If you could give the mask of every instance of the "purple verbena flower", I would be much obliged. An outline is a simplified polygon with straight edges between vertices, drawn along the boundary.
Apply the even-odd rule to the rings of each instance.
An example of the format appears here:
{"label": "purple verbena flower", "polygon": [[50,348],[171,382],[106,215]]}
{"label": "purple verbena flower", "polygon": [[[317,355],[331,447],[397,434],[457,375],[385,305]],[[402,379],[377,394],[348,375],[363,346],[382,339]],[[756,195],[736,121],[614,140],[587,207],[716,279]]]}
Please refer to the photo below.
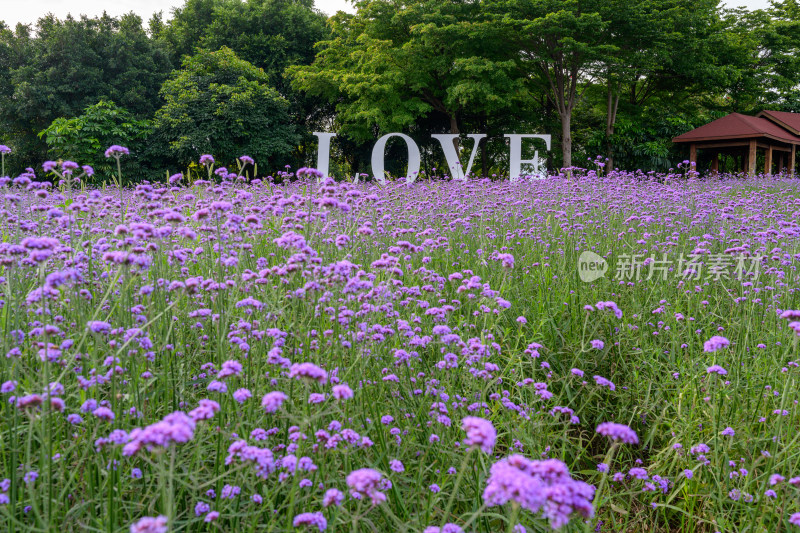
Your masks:
{"label": "purple verbena flower", "polygon": [[730,345],[730,341],[726,338],[721,336],[712,336],[709,340],[704,343],[704,352],[714,352]]}
{"label": "purple verbena flower", "polygon": [[352,390],[348,385],[344,384],[334,385],[332,391],[334,398],[338,400],[344,400],[353,398],[354,394]]}
{"label": "purple verbena flower", "polygon": [[333,488],[327,490],[323,498],[323,507],[337,506],[341,505],[344,498],[344,494],[337,489]]}
{"label": "purple verbena flower", "polygon": [[707,373],[712,374],[710,373],[715,373],[722,376],[727,375],[727,370],[722,367],[718,365],[713,365],[707,368]]}
{"label": "purple verbena flower", "polygon": [[274,391],[266,394],[262,399],[261,404],[267,413],[273,413],[277,411],[282,405],[288,397],[282,392],[278,391]]}
{"label": "purple verbena flower", "polygon": [[464,441],[465,446],[474,446],[479,448],[487,454],[491,454],[496,441],[496,430],[490,421],[479,417],[468,416],[462,419],[462,427],[468,436]]}
{"label": "purple verbena flower", "polygon": [[321,532],[327,530],[327,521],[321,512],[316,512],[310,513],[302,513],[296,516],[293,520],[293,526],[298,527],[302,526],[315,527]]}
{"label": "purple verbena flower", "polygon": [[614,391],[615,389],[615,384],[609,380],[601,376],[597,375],[593,376],[593,377],[597,385],[602,386],[608,387],[610,390]]}
{"label": "purple verbena flower", "polygon": [[149,451],[159,448],[167,448],[174,444],[183,444],[194,438],[195,420],[179,410],[165,417],[162,421],[143,428],[134,428],[129,435],[129,442],[123,448],[123,456],[132,456],[138,453],[143,448]]}
{"label": "purple verbena flower", "polygon": [[327,382],[327,372],[313,363],[306,362],[304,363],[298,363],[292,364],[289,370],[289,377],[292,378],[308,381],[314,381],[323,384]]}
{"label": "purple verbena flower", "polygon": [[129,149],[125,147],[118,145],[111,145],[105,152],[105,157],[108,158],[114,157],[115,158],[119,157],[123,155],[129,155]]}
{"label": "purple verbena flower", "polygon": [[234,400],[241,404],[245,402],[248,399],[252,397],[252,393],[247,388],[241,388],[236,390],[233,394]]}
{"label": "purple verbena flower", "polygon": [[610,422],[603,422],[596,428],[596,432],[600,434],[608,437],[613,441],[620,441],[627,444],[639,444],[639,438],[635,431],[626,425]]}
{"label": "purple verbena flower", "polygon": [[351,472],[346,479],[347,485],[354,491],[359,494],[365,495],[370,497],[373,505],[376,505],[386,500],[386,496],[380,490],[383,477],[381,473],[375,470],[368,468],[363,468]]}
{"label": "purple verbena flower", "polygon": [[130,526],[130,533],[167,533],[168,529],[168,518],[165,516],[160,516],[156,517],[145,517]]}
{"label": "purple verbena flower", "polygon": [[549,519],[551,527],[555,529],[562,527],[568,522],[572,514],[578,514],[585,518],[591,518],[594,514],[594,509],[592,504],[595,488],[587,483],[572,479],[566,464],[555,459],[533,461],[517,454],[496,462],[491,468],[483,498],[488,507],[505,504],[511,500],[535,514],[541,513],[544,517]]}

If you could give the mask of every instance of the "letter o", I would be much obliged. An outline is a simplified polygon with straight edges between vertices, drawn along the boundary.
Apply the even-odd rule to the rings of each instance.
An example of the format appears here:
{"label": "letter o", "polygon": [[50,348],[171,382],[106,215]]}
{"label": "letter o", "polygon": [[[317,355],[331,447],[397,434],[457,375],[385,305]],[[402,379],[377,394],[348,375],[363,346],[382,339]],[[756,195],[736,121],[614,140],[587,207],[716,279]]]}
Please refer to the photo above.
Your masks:
{"label": "letter o", "polygon": [[418,147],[412,138],[402,133],[389,133],[379,138],[373,148],[371,159],[372,170],[375,177],[379,182],[384,183],[385,179],[384,170],[385,147],[390,137],[400,137],[405,141],[408,149],[408,162],[406,180],[407,183],[411,183],[415,180],[420,168],[420,152]]}

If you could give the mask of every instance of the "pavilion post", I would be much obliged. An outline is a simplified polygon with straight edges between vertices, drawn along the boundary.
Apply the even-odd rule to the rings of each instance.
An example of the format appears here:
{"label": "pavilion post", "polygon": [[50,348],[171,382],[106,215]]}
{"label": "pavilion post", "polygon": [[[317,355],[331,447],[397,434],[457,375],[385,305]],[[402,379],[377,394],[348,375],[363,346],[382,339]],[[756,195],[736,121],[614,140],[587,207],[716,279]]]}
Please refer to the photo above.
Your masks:
{"label": "pavilion post", "polygon": [[791,148],[788,165],[788,171],[789,175],[793,177],[794,175],[795,166],[796,146],[793,144]]}
{"label": "pavilion post", "polygon": [[756,151],[757,147],[756,143],[756,139],[751,139],[749,142],[749,147],[747,160],[748,174],[753,175],[756,173],[756,157],[757,153]]}
{"label": "pavilion post", "polygon": [[711,171],[714,173],[718,173],[719,167],[719,156],[718,152],[714,152],[711,163]]}
{"label": "pavilion post", "polygon": [[696,167],[697,157],[697,149],[696,144],[692,143],[689,147],[689,156],[690,166],[695,167]]}
{"label": "pavilion post", "polygon": [[772,163],[773,150],[771,145],[769,145],[765,152],[765,158],[764,175],[771,175]]}

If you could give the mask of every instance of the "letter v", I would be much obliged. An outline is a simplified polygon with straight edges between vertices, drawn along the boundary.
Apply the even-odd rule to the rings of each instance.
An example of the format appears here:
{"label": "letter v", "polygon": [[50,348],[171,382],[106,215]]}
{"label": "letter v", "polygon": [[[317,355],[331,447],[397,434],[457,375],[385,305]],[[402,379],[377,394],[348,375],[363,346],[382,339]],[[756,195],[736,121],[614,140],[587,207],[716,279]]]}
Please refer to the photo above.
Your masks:
{"label": "letter v", "polygon": [[431,137],[439,141],[442,147],[450,172],[451,177],[456,180],[465,180],[470,173],[479,144],[482,139],[486,137],[486,134],[469,134],[466,136],[473,139],[474,143],[467,167],[465,173],[462,169],[461,163],[453,142],[460,135],[454,134],[432,134]]}

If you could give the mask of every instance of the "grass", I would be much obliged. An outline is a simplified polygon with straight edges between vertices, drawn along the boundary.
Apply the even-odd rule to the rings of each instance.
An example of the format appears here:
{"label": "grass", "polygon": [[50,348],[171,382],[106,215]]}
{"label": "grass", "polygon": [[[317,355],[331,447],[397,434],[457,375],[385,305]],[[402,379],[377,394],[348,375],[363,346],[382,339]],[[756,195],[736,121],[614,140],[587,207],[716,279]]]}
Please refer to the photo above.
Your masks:
{"label": "grass", "polygon": [[[800,308],[798,300],[798,182],[785,177],[703,179],[618,172],[604,177],[578,170],[573,176],[529,183],[490,181],[365,184],[301,181],[276,185],[267,180],[194,183],[182,188],[151,182],[126,191],[6,185],[0,249],[3,341],[0,383],[8,382],[0,404],[0,480],[8,478],[0,516],[10,531],[155,531],[138,522],[144,517],[166,516],[169,531],[292,531],[297,514],[322,512],[328,531],[420,531],[452,522],[467,531],[550,530],[548,520],[515,504],[489,506],[483,497],[492,464],[513,454],[564,461],[572,478],[595,486],[593,518],[574,515],[564,531],[790,531],[789,517],[800,510],[799,487],[788,482],[799,474],[797,335],[779,313]],[[203,398],[219,403],[212,419],[198,420],[188,441],[124,454],[132,430],[155,424],[174,411],[191,412]],[[498,435],[491,455],[468,447],[460,420],[469,414],[490,420]],[[386,501],[373,506],[367,494],[351,496],[345,478],[361,467],[381,472]],[[238,440],[272,451],[273,471],[261,477],[251,463],[229,456],[228,447]],[[589,249],[609,262],[607,275],[587,284],[578,277],[578,257]],[[625,256],[664,258],[669,269],[623,279]],[[638,435],[638,445],[614,443],[594,430],[608,420],[630,426]],[[315,363],[327,372],[327,383],[289,378],[289,363]],[[265,412],[260,398],[275,390],[288,396],[278,412]],[[334,488],[345,493],[342,505],[322,506],[325,491]],[[349,384],[354,398],[339,401],[332,396],[333,384]],[[703,344],[715,335],[727,338],[730,346],[706,352]],[[739,278],[734,270],[739,259],[758,270]],[[218,379],[218,372],[232,359],[242,370]],[[727,276],[708,276],[710,266],[722,262]],[[570,408],[580,423],[552,410],[556,406]],[[595,304],[615,301],[623,317]],[[232,393],[246,388],[253,396],[239,403]],[[646,469],[646,481],[629,474],[637,466]],[[112,410],[114,420],[100,418],[99,406]],[[684,277],[689,258],[700,273]],[[614,389],[596,384],[594,375],[612,381]],[[307,457],[296,469],[286,456]],[[321,403],[308,403],[312,394],[325,394]],[[391,470],[392,459],[403,463],[403,472]],[[727,375],[706,371],[716,363]],[[93,320],[109,325],[92,332]],[[708,452],[689,451],[704,442]]]}

